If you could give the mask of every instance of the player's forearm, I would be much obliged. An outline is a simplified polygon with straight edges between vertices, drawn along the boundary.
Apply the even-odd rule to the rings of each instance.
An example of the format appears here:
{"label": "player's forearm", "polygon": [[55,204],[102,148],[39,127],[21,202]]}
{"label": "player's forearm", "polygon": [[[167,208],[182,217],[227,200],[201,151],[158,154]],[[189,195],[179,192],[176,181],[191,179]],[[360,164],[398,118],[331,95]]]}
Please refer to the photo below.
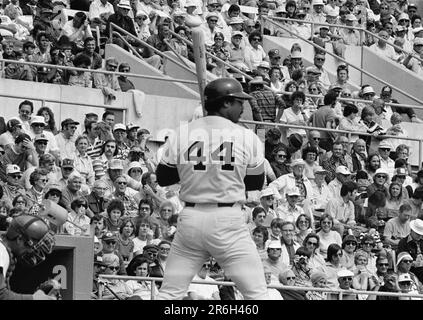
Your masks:
{"label": "player's forearm", "polygon": [[246,191],[261,190],[264,184],[265,178],[265,177],[264,173],[262,173],[258,175],[249,175],[245,176],[244,181]]}
{"label": "player's forearm", "polygon": [[0,269],[0,300],[33,300],[33,295],[29,294],[19,294],[12,291],[7,288],[6,285],[1,268]]}
{"label": "player's forearm", "polygon": [[160,163],[159,163],[156,170],[157,181],[160,186],[167,186],[172,185],[176,183],[180,180],[178,172],[176,167],[171,167],[167,165]]}

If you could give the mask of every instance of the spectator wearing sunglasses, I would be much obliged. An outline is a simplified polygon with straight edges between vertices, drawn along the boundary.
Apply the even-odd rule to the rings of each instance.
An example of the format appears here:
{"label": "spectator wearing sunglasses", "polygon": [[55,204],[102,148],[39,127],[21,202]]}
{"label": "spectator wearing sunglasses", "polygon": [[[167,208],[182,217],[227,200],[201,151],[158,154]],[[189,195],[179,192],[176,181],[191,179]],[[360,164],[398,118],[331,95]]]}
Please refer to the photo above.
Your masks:
{"label": "spectator wearing sunglasses", "polygon": [[[88,207],[86,200],[82,198],[72,200],[71,207],[72,211],[68,214],[68,220],[74,223],[66,222],[64,226],[66,233],[75,236],[90,236],[90,218],[86,215],[86,211]],[[76,224],[77,226],[73,225]]]}
{"label": "spectator wearing sunglasses", "polygon": [[421,282],[418,278],[414,273],[410,271],[415,261],[414,260],[409,253],[405,252],[402,252],[398,254],[397,261],[397,275],[399,276],[404,275],[408,275],[409,277],[409,281],[411,281],[411,286],[410,284],[411,289],[415,291],[415,293],[419,293],[422,294],[423,292],[423,286]]}
{"label": "spectator wearing sunglasses", "polygon": [[131,195],[130,188],[127,187],[127,181],[126,176],[122,175],[116,178],[114,182],[115,190],[113,197],[119,200],[123,203],[124,207],[124,211],[122,212],[122,216],[126,216],[131,218],[135,218],[138,214],[138,205],[133,197],[134,191]]}
{"label": "spectator wearing sunglasses", "polygon": [[[342,270],[347,270],[341,263],[341,258],[343,254],[342,248],[336,243],[329,244],[327,251],[327,257],[326,262],[324,267],[317,270],[322,271],[327,275],[327,283],[328,287],[333,288],[338,288],[338,272]],[[352,276],[354,274],[351,272]]]}
{"label": "spectator wearing sunglasses", "polygon": [[318,235],[314,233],[309,233],[305,238],[302,244],[310,253],[309,262],[308,260],[308,265],[311,270],[309,271],[312,273],[320,269],[321,270],[324,268],[325,264],[325,259],[320,253],[319,249],[320,239]]}
{"label": "spectator wearing sunglasses", "polygon": [[404,252],[408,252],[414,261],[410,269],[411,272],[415,273],[419,280],[422,281],[423,279],[423,225],[423,221],[420,217],[410,222],[410,234],[405,238],[401,239],[398,245],[398,253]]}
{"label": "spectator wearing sunglasses", "polygon": [[282,246],[280,241],[274,240],[269,243],[267,247],[267,258],[262,261],[264,267],[268,267],[271,271],[272,275],[271,282],[273,283],[277,283],[280,273],[284,271],[288,268],[288,265],[282,261],[281,255],[282,251]]}
{"label": "spectator wearing sunglasses", "polygon": [[[313,287],[322,288],[326,288],[327,286],[327,279],[326,275],[322,272],[321,271],[317,271],[313,273],[312,273],[310,279],[311,277],[311,282]],[[310,300],[327,300],[327,294],[326,292],[314,291],[308,291],[306,294],[307,299]]]}
{"label": "spectator wearing sunglasses", "polygon": [[389,271],[387,270],[392,269],[388,266],[390,266],[389,260],[387,256],[383,254],[382,254],[378,256],[376,260],[376,276],[379,282],[379,285],[382,286],[385,284],[385,278]]}
{"label": "spectator wearing sunglasses", "polygon": [[121,254],[119,253],[117,245],[118,238],[117,237],[117,233],[109,231],[106,231],[103,235],[101,239],[101,243],[102,247],[100,252],[98,253],[101,255],[114,253],[112,254],[118,255],[120,268],[118,274],[122,275],[126,275],[126,265],[124,260]]}
{"label": "spectator wearing sunglasses", "polygon": [[358,247],[358,243],[356,237],[353,235],[347,234],[344,238],[342,243],[343,253],[342,257],[341,258],[341,262],[342,266],[351,271],[354,269],[355,265],[354,258],[355,260],[355,253]]}
{"label": "spectator wearing sunglasses", "polygon": [[[288,289],[277,289],[283,298],[283,300],[308,300],[305,296],[305,292],[303,291],[296,291]],[[291,269],[286,269],[286,270],[280,273],[278,278],[280,283],[281,284],[287,286],[295,286],[296,277],[294,273]]]}
{"label": "spectator wearing sunglasses", "polygon": [[[194,283],[189,285],[187,292],[188,300],[220,300],[219,289],[217,285],[213,285],[197,284]],[[198,273],[194,276],[193,280],[200,280],[211,281],[216,281],[209,276],[210,264],[208,260],[202,267]]]}
{"label": "spectator wearing sunglasses", "polygon": [[[39,165],[38,169],[44,169],[47,173],[47,178],[50,183],[56,183],[60,180],[61,173],[59,168],[55,166],[55,159],[53,155],[48,153],[40,156],[39,161]],[[31,173],[35,171],[38,167],[31,167],[24,172],[22,176],[22,182],[26,190],[31,189],[30,178]],[[37,137],[40,138],[42,137]]]}
{"label": "spectator wearing sunglasses", "polygon": [[[337,289],[350,290],[352,290],[353,279],[354,273],[350,271],[345,269],[346,270],[340,270],[337,274]],[[352,294],[354,293],[348,294],[344,293],[342,297],[342,300],[358,300],[358,298],[357,294]],[[328,296],[328,300],[339,300],[339,294],[335,293],[329,293]]]}
{"label": "spectator wearing sunglasses", "polygon": [[307,248],[303,247],[299,247],[295,253],[293,264],[291,269],[296,277],[295,282],[295,286],[301,286],[308,287],[312,286],[310,275],[311,269],[308,264],[310,256],[311,256],[310,252]]}
{"label": "spectator wearing sunglasses", "polygon": [[[102,300],[124,300],[132,295],[132,290],[128,286],[125,281],[116,279],[106,279],[105,282],[105,289],[102,296]],[[106,269],[104,270],[103,274],[110,275],[117,275],[120,269],[119,258],[118,256],[112,253],[107,253],[102,256],[103,261],[106,265]]]}
{"label": "spectator wearing sunglasses", "polygon": [[32,200],[32,203],[30,203],[30,207],[29,214],[38,214],[39,210],[40,210],[40,206],[44,198],[44,191],[46,187],[48,180],[47,175],[47,171],[44,169],[37,169],[31,173],[29,179],[31,187],[26,193],[26,196]]}

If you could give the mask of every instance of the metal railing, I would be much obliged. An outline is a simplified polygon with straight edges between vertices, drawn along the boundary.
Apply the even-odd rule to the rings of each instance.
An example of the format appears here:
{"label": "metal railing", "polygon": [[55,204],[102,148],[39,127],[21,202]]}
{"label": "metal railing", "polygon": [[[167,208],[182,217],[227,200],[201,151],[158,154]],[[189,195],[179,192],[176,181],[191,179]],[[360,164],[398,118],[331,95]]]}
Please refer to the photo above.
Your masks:
{"label": "metal railing", "polygon": [[[373,100],[367,100],[355,98],[343,97],[338,97],[337,100],[344,101],[349,101],[354,103],[373,104]],[[402,104],[400,103],[385,102],[385,105],[388,105],[394,107],[410,108],[417,109],[423,109],[423,106],[417,105]],[[317,95],[308,93],[304,93],[306,97],[315,98],[324,98],[324,95],[321,94]],[[291,92],[282,90],[277,92],[279,94],[285,94],[290,95],[294,92]]]}
{"label": "metal railing", "polygon": [[[269,288],[305,292],[309,291],[318,292],[325,292],[338,294],[340,300],[342,300],[344,295],[358,294],[363,295],[370,295],[383,296],[407,298],[418,298],[423,300],[423,294],[411,294],[388,292],[358,290],[353,289],[349,290],[330,288],[304,287],[292,286],[288,286],[280,284],[271,284],[266,286]],[[115,275],[109,275],[99,274],[99,298],[101,301],[105,283],[101,279],[112,279],[125,281],[129,280],[142,281],[147,281],[151,282],[151,299],[154,300],[154,291],[155,282],[162,282],[164,278],[154,277],[121,276]],[[190,283],[197,284],[223,286],[237,286],[233,281],[220,281],[198,280],[194,280]]]}
{"label": "metal railing", "polygon": [[[346,135],[347,135],[349,139],[352,135],[366,136],[373,137],[375,136],[371,134],[366,132],[351,131],[335,129],[323,128],[311,126],[306,126],[286,124],[281,123],[263,122],[248,120],[239,120],[240,123],[266,126],[279,127],[289,129],[301,129],[311,131],[311,130],[316,131],[320,131],[329,132]],[[403,137],[388,135],[382,135],[383,139],[387,139],[390,138],[410,141],[414,141],[419,143],[418,154],[418,165],[420,170],[422,167],[422,160],[423,160],[422,156],[421,151],[423,147],[423,140],[417,138]]]}
{"label": "metal railing", "polygon": [[[115,33],[114,29],[115,29],[120,32],[118,33],[123,33],[127,36],[131,37],[132,39],[153,51],[158,55],[164,59],[167,59],[171,61],[180,67],[189,72],[195,75],[197,74],[191,69],[185,65],[160,51],[146,42],[138,38],[132,34],[122,28],[118,26],[113,23],[110,23],[110,37],[113,37],[114,32]],[[112,44],[113,43],[111,38],[110,40]],[[197,82],[194,83],[197,84]]]}
{"label": "metal railing", "polygon": [[129,73],[114,71],[110,71],[98,69],[89,69],[74,67],[57,65],[41,63],[37,63],[24,61],[20,61],[5,59],[0,59],[0,66],[2,71],[4,68],[4,64],[7,63],[27,65],[39,67],[43,67],[59,69],[67,70],[78,71],[93,73],[98,73],[112,75],[120,76],[121,75],[129,77],[140,78],[152,80],[164,81],[171,82],[176,82],[192,84],[197,84],[197,82],[192,80],[180,79],[165,77],[153,76],[137,74],[133,73]]}
{"label": "metal railing", "polygon": [[318,50],[323,51],[327,54],[359,71],[360,72],[379,82],[389,86],[393,89],[407,97],[419,103],[419,104],[423,104],[423,101],[422,101],[406,92],[401,89],[390,84],[384,80],[372,74],[340,57],[328,51],[320,46],[305,38],[297,34],[293,31],[286,27],[280,24],[275,22],[267,17],[264,16],[263,19],[288,32],[298,38],[311,45]]}
{"label": "metal railing", "polygon": [[362,34],[365,30],[364,28],[360,27],[342,25],[325,23],[317,22],[306,20],[297,19],[280,17],[270,16],[266,16],[272,20],[281,21],[294,22],[298,23],[309,24],[312,26],[310,28],[311,32],[312,36],[313,35],[315,31],[315,26],[324,26],[340,28],[345,29],[356,30],[360,32],[360,43],[362,43]]}
{"label": "metal railing", "polygon": [[[245,77],[247,79],[252,81],[253,77],[247,74],[226,61],[221,59],[218,57],[207,51],[206,52],[206,56],[211,58],[225,65],[225,66],[238,73]],[[180,40],[184,42],[191,47],[193,47],[193,43],[189,40],[183,37],[171,30],[169,30],[172,35]],[[265,87],[269,89],[271,88],[267,86],[266,86]]]}
{"label": "metal railing", "polygon": [[419,61],[423,63],[423,59],[420,56],[413,52],[409,52],[402,48],[386,40],[364,28],[360,27],[349,26],[334,24],[325,23],[296,19],[286,18],[280,17],[268,16],[268,18],[278,21],[288,21],[307,24],[311,24],[311,34],[314,34],[313,30],[314,30],[316,25],[319,26],[326,26],[347,29],[351,29],[356,30],[360,32],[360,44],[362,44],[362,33],[366,34],[377,39],[385,41],[387,45],[391,46],[395,49],[404,53],[407,55],[411,55]]}

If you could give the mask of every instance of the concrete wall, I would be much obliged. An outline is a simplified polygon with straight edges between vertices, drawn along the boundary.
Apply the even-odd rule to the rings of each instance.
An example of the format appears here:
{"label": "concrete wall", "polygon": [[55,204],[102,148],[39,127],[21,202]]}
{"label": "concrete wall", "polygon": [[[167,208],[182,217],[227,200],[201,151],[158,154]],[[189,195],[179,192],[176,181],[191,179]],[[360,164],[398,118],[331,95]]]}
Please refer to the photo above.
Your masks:
{"label": "concrete wall", "polygon": [[[295,43],[299,43],[302,49],[303,57],[303,62],[306,67],[312,65],[313,65],[314,51],[314,47],[306,42],[295,38],[286,38],[270,36],[264,36],[263,45],[266,53],[271,49],[280,49],[282,57],[289,56],[291,47]],[[345,54],[345,59],[352,64],[361,67],[361,47],[353,46],[347,46]],[[327,54],[324,67],[328,72],[331,83],[336,81],[336,67],[343,62]],[[360,83],[360,72],[350,67],[350,80],[349,80],[352,90],[358,90]],[[327,45],[326,49],[333,54],[333,49],[331,45]]]}
{"label": "concrete wall", "polygon": [[[403,66],[383,57],[378,56],[367,47],[363,47],[363,68],[367,71],[373,74],[396,87],[408,93],[414,97],[423,101],[423,92],[422,87],[423,83],[423,79],[418,77],[417,75]],[[363,75],[363,83],[368,83],[372,85],[377,93],[379,93],[384,84],[365,75]],[[410,104],[416,104],[416,100],[394,91],[394,97],[398,99],[401,103]]]}
{"label": "concrete wall", "polygon": [[[173,82],[167,82],[142,78],[130,78],[130,79],[134,84],[137,89],[141,90],[147,94],[181,98],[186,99],[200,99],[199,92],[192,89],[181,83]],[[127,62],[131,67],[131,73],[145,75],[161,77],[165,78],[167,76],[144,61],[131,54],[115,44],[106,44],[105,57],[115,57],[120,62]]]}

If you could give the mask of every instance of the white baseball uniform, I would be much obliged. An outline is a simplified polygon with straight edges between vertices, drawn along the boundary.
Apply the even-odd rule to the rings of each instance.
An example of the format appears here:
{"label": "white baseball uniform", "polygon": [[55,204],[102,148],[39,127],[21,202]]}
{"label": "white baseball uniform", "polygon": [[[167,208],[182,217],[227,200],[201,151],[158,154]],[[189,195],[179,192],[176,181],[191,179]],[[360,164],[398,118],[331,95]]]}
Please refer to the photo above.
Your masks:
{"label": "white baseball uniform", "polygon": [[158,299],[181,299],[186,292],[190,282],[210,255],[214,257],[230,279],[234,281],[246,299],[267,299],[267,291],[263,268],[258,252],[248,230],[240,203],[245,200],[245,190],[244,179],[246,175],[257,175],[264,172],[264,159],[263,144],[253,132],[219,116],[207,116],[181,126],[175,134],[170,136],[162,158],[162,164],[177,168],[181,184],[180,199],[191,204],[185,207],[180,214],[176,233],[167,262],[163,284]]}

